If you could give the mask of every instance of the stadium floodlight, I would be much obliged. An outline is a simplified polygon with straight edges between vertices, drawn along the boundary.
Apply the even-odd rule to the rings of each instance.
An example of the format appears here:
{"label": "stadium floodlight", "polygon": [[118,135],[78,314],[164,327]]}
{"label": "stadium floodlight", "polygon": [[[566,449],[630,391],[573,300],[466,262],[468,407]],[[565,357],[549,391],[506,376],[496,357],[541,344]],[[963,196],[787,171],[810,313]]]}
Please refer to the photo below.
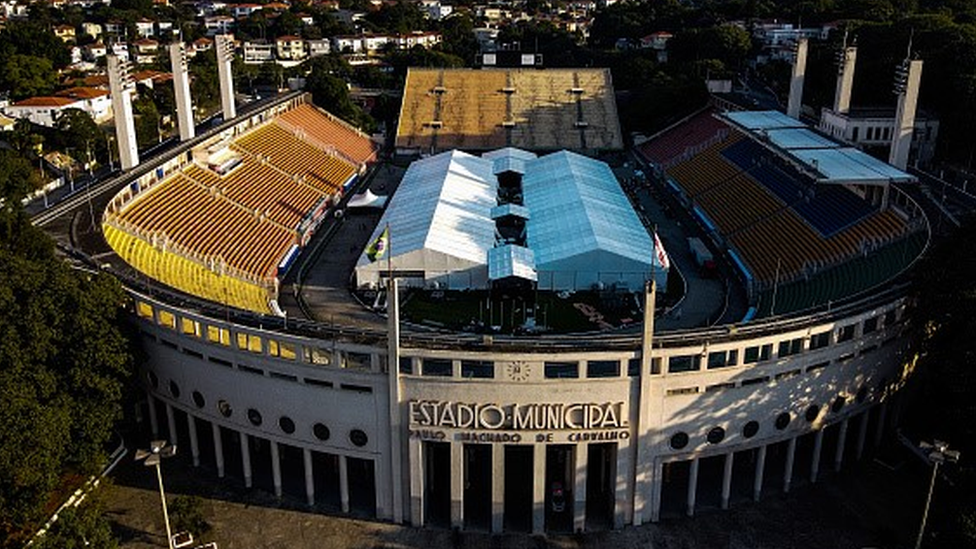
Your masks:
{"label": "stadium floodlight", "polygon": [[947,462],[953,463],[958,462],[961,454],[957,451],[950,450],[947,443],[935,439],[933,443],[921,442],[919,445],[920,449],[927,454],[927,459],[932,465],[932,474],[929,488],[922,519],[915,545],[915,549],[920,549],[923,538],[932,497],[939,467],[942,463]]}
{"label": "stadium floodlight", "polygon": [[171,445],[165,440],[156,440],[151,442],[149,450],[143,449],[137,450],[134,457],[136,461],[143,461],[144,465],[148,467],[155,467],[157,475],[165,525],[168,549],[173,549],[173,543],[166,502],[160,464],[163,458],[172,457],[176,452],[176,445]]}
{"label": "stadium floodlight", "polygon": [[893,92],[896,95],[900,95],[904,93],[907,88],[909,68],[909,62],[907,58],[906,60],[897,66],[895,70]]}

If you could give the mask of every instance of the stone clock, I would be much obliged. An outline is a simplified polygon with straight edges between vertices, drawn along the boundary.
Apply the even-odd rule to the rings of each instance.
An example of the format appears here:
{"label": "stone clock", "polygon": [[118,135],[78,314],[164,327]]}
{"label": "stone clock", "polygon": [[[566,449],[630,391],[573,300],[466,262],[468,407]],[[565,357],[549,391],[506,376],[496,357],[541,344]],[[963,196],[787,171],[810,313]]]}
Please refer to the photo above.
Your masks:
{"label": "stone clock", "polygon": [[521,361],[514,361],[506,364],[506,373],[509,379],[513,381],[525,381],[530,378],[531,368],[527,362]]}

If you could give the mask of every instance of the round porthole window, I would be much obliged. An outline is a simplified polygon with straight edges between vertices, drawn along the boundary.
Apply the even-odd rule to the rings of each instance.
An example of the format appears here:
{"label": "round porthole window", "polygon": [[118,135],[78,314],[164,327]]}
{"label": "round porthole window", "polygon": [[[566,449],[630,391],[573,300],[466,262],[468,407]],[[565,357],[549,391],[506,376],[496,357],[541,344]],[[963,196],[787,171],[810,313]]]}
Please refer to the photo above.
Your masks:
{"label": "round porthole window", "polygon": [[724,440],[725,434],[725,429],[721,427],[714,427],[708,432],[707,437],[707,441],[711,444],[718,444]]}
{"label": "round porthole window", "polygon": [[860,404],[865,401],[868,393],[867,387],[861,387],[856,394],[856,402]]}
{"label": "round porthole window", "polygon": [[228,418],[232,415],[233,409],[231,405],[226,401],[222,399],[218,401],[217,406],[218,410],[223,417]]}
{"label": "round porthole window", "polygon": [[279,427],[284,433],[289,434],[293,434],[295,431],[295,425],[294,421],[290,418],[286,416],[279,417]]}
{"label": "round porthole window", "polygon": [[198,408],[203,408],[205,405],[205,399],[200,392],[195,390],[193,391],[191,396],[194,403]]}
{"label": "round porthole window", "polygon": [[249,422],[255,426],[259,426],[262,424],[263,420],[261,413],[255,409],[249,408],[247,411],[247,415]]}
{"label": "round porthole window", "polygon": [[146,372],[147,381],[148,379],[150,386],[154,389],[158,389],[159,383],[158,376],[152,371],[150,370]]}
{"label": "round porthole window", "polygon": [[846,398],[843,396],[838,396],[833,402],[831,406],[831,410],[834,414],[840,412],[846,403]]}
{"label": "round porthole window", "polygon": [[753,420],[746,423],[743,429],[742,433],[744,437],[748,439],[754,437],[758,433],[759,429],[759,425],[758,421]]}
{"label": "round porthole window", "polygon": [[176,382],[171,380],[169,384],[169,388],[171,395],[175,398],[179,398],[180,394],[180,389],[177,383]]}
{"label": "round porthole window", "polygon": [[349,439],[355,446],[360,447],[365,446],[368,442],[368,437],[365,432],[359,429],[353,429],[349,435]]}
{"label": "round porthole window", "polygon": [[811,423],[816,420],[820,413],[820,408],[817,404],[813,404],[806,409],[805,416],[806,421]]}
{"label": "round porthole window", "polygon": [[775,420],[775,427],[779,430],[783,430],[787,428],[791,421],[791,416],[789,412],[783,412],[778,415]]}
{"label": "round porthole window", "polygon": [[689,436],[684,432],[678,432],[671,436],[669,443],[671,448],[675,450],[680,450],[684,448],[688,445],[689,441]]}
{"label": "round porthole window", "polygon": [[325,441],[329,440],[331,434],[329,428],[325,425],[321,423],[315,423],[313,427],[313,433],[316,438],[320,440]]}

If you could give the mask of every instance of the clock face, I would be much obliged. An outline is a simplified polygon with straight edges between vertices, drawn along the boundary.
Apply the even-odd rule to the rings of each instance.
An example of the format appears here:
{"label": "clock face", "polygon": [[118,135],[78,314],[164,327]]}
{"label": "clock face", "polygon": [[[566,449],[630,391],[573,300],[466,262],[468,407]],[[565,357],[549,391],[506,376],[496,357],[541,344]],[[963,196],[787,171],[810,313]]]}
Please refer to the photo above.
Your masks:
{"label": "clock face", "polygon": [[506,371],[509,378],[514,381],[525,381],[530,377],[531,369],[528,363],[521,361],[509,362],[506,367]]}

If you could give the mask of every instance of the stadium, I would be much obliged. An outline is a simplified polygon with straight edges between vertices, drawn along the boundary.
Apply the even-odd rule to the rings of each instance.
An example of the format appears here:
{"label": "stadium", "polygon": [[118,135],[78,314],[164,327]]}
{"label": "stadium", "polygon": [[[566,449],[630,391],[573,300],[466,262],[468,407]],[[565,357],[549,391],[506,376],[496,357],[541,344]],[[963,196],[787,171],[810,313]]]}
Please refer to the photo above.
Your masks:
{"label": "stadium", "polygon": [[182,447],[193,466],[320,510],[402,523],[498,532],[571,532],[618,528],[719,509],[823,480],[867,455],[897,422],[900,388],[912,371],[909,300],[902,276],[925,250],[931,237],[925,214],[901,188],[915,179],[778,112],[701,110],[633,148],[624,149],[608,70],[410,70],[396,140],[398,155],[424,154],[404,168],[379,162],[376,144],[296,91],[255,105],[152,159],[35,217],[74,262],[118,276],[132,297],[132,315],[148,357],[140,367],[150,430]]}

